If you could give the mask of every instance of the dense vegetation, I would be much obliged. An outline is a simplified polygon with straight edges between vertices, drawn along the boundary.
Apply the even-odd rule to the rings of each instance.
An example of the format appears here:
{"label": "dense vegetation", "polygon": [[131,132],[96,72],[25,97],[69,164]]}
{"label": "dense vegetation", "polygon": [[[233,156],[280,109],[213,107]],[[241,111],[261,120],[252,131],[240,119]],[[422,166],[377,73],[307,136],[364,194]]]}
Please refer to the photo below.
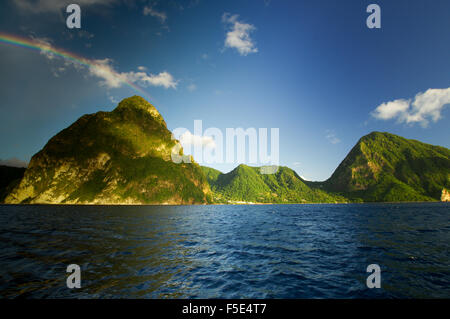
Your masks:
{"label": "dense vegetation", "polygon": [[113,112],[100,112],[83,116],[73,124],[53,137],[41,151],[34,155],[21,182],[6,199],[7,202],[38,203],[157,203],[182,204],[206,203],[210,201],[209,186],[198,164],[174,164],[171,159],[172,150],[178,141],[174,140],[163,119],[154,106],[140,97],[135,96],[123,100]]}
{"label": "dense vegetation", "polygon": [[[280,167],[272,174],[264,174],[274,167],[254,167],[240,165],[226,175],[209,167],[200,167],[196,162],[179,164],[172,163],[172,153],[179,142],[174,140],[163,119],[155,107],[140,97],[135,96],[123,100],[112,112],[101,112],[85,115],[49,140],[43,149],[34,155],[26,171],[19,169],[0,167],[0,200],[9,203],[57,203],[140,204],[160,203],[175,204],[226,203],[324,203],[378,201],[428,201],[439,200],[443,189],[450,189],[450,151],[443,147],[435,146],[387,133],[373,132],[361,138],[327,181],[323,182],[309,182],[302,179],[290,168]],[[184,154],[180,146],[178,155]]]}
{"label": "dense vegetation", "polygon": [[423,143],[415,140],[411,140],[389,133],[373,132],[361,138],[327,181],[320,183],[309,184],[311,186],[322,187],[326,190],[337,192],[354,200],[367,201],[426,201],[439,200],[443,189],[450,187],[450,151],[446,148]]}
{"label": "dense vegetation", "polygon": [[275,174],[261,174],[261,167],[252,167],[245,165],[240,165],[229,173],[224,174],[214,169],[207,167],[201,167],[206,176],[213,192],[213,198],[215,202],[224,203],[237,203],[242,202],[265,203],[325,203],[346,202],[347,200],[342,196],[336,195],[322,190],[318,188],[312,188],[306,185],[304,181],[298,176],[296,172],[286,167],[279,167]]}

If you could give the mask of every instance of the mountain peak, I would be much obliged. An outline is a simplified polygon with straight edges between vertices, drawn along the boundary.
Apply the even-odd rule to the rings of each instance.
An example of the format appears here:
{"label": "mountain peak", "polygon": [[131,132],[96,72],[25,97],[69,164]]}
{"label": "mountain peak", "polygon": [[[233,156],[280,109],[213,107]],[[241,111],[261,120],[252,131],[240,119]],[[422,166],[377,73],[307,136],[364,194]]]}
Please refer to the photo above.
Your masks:
{"label": "mountain peak", "polygon": [[439,198],[443,188],[448,187],[449,161],[450,151],[443,147],[435,146],[389,133],[376,131],[362,137],[330,177],[324,184],[327,190],[343,192],[367,201],[426,201]]}
{"label": "mountain peak", "polygon": [[141,97],[133,96],[120,102],[113,112],[101,112],[85,115],[50,139],[43,149],[33,156],[22,180],[9,193],[5,199],[7,203],[122,204],[148,204],[153,203],[180,204],[207,203],[209,194],[209,186],[198,164],[194,163],[177,164],[171,161],[172,150],[176,143],[157,109]]}
{"label": "mountain peak", "polygon": [[135,95],[124,99],[120,102],[116,108],[116,109],[123,108],[133,107],[148,110],[156,109],[156,108],[142,97],[137,95]]}
{"label": "mountain peak", "polygon": [[390,135],[394,135],[393,134],[385,132],[375,131],[373,131],[362,137],[363,138],[374,138],[382,136]]}
{"label": "mountain peak", "polygon": [[144,111],[148,113],[156,120],[165,126],[166,124],[160,113],[158,111],[154,106],[142,97],[136,95],[124,99],[120,102],[113,112],[121,112],[133,110],[136,111]]}

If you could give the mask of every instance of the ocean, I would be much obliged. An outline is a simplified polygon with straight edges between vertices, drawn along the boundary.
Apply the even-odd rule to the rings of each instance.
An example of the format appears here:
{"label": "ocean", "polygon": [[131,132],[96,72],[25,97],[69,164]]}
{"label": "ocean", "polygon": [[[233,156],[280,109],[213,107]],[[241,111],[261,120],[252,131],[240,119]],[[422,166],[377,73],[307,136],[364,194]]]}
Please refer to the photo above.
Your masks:
{"label": "ocean", "polygon": [[[0,298],[24,297],[29,298],[450,298],[450,203],[377,203],[373,204],[275,205],[148,206],[124,206],[0,205]],[[81,272],[81,288],[68,289],[66,267],[71,264],[79,265]],[[368,276],[367,265],[376,264],[380,267],[381,288],[367,288],[366,281]]]}

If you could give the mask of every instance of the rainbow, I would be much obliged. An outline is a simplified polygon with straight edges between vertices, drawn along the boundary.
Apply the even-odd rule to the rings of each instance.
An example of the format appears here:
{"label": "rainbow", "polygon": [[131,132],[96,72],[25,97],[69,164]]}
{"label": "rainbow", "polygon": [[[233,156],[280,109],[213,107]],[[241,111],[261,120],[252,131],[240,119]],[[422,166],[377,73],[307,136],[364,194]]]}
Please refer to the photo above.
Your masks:
{"label": "rainbow", "polygon": [[[21,47],[38,51],[43,52],[51,53],[52,55],[57,56],[70,61],[79,65],[90,67],[98,67],[100,66],[93,61],[70,52],[50,46],[46,44],[40,43],[36,41],[22,37],[8,34],[0,32],[0,43]],[[151,96],[141,88],[135,84],[120,77],[118,77],[122,83],[128,86],[132,89],[143,95],[148,98]]]}

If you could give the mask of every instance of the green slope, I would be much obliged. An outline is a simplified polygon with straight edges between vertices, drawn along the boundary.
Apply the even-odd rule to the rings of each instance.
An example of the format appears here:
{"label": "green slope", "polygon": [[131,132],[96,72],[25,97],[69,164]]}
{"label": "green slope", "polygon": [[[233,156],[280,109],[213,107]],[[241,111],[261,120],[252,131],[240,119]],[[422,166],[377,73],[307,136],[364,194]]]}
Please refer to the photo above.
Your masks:
{"label": "green slope", "polygon": [[136,204],[159,203],[180,204],[207,203],[209,199],[209,186],[198,164],[174,164],[171,159],[172,148],[179,142],[174,140],[163,119],[154,106],[137,95],[123,100],[112,112],[100,112],[83,116],[70,126],[51,138],[42,150],[34,155],[22,181],[6,198],[6,203],[72,203],[95,204]]}
{"label": "green slope", "polygon": [[274,174],[261,174],[261,167],[252,167],[245,165],[240,165],[226,175],[216,170],[208,167],[201,167],[207,178],[213,193],[214,200],[221,203],[236,202],[273,203],[322,203],[347,202],[344,197],[335,195],[316,188],[310,188],[292,169],[285,167],[279,167],[278,171]]}
{"label": "green slope", "polygon": [[340,193],[351,198],[366,201],[426,201],[439,200],[443,189],[450,187],[450,149],[404,138],[390,133],[373,132],[361,138],[327,181],[320,185],[326,190]]}
{"label": "green slope", "polygon": [[[140,97],[135,96],[124,100],[111,112],[101,112],[85,115],[49,140],[43,149],[34,155],[26,171],[0,168],[2,179],[0,186],[0,200],[9,203],[57,203],[90,204],[183,204],[252,202],[257,203],[329,203],[355,201],[431,201],[440,199],[443,189],[450,189],[450,151],[446,148],[427,144],[388,133],[373,132],[361,138],[326,182],[309,182],[302,179],[291,168],[281,167],[273,174],[263,174],[269,167],[253,167],[240,165],[226,175],[209,167],[200,167],[197,163],[187,164],[174,164],[171,159],[174,146],[179,146],[179,142],[174,140],[163,119],[155,107]],[[449,198],[448,194],[442,198]]]}
{"label": "green slope", "polygon": [[210,185],[214,184],[222,173],[218,170],[209,167],[203,166],[201,166],[202,171],[204,174],[207,180]]}

